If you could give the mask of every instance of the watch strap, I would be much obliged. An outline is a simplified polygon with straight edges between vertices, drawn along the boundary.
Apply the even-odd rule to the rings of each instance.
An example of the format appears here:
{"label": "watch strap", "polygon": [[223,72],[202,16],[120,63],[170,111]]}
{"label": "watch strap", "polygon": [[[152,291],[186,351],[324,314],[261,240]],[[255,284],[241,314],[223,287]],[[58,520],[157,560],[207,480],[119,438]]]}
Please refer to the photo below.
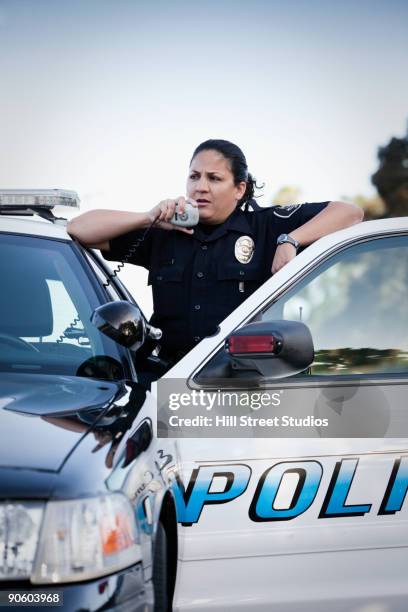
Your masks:
{"label": "watch strap", "polygon": [[297,251],[300,245],[299,242],[287,234],[280,234],[277,239],[277,243],[278,245],[286,243],[288,243],[295,247],[296,251]]}

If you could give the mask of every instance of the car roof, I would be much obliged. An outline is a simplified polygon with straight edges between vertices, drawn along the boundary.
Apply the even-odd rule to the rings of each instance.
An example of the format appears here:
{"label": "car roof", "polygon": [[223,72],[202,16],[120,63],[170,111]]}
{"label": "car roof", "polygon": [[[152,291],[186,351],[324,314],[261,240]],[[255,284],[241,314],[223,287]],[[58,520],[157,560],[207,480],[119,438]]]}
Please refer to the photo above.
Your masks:
{"label": "car roof", "polygon": [[0,232],[22,233],[26,235],[41,236],[62,239],[71,240],[71,238],[67,232],[65,225],[54,223],[52,223],[37,216],[0,215]]}

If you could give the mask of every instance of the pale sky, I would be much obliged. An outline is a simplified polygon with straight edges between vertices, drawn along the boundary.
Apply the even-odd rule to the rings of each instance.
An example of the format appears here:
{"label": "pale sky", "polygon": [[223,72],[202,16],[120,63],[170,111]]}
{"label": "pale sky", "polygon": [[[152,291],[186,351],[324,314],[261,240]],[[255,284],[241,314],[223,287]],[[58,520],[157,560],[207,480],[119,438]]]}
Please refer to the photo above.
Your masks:
{"label": "pale sky", "polygon": [[[377,168],[377,149],[392,137],[405,135],[408,113],[408,3],[400,0],[345,0],[341,3],[318,0],[263,1],[209,0],[205,2],[114,0],[0,0],[0,187],[57,187],[79,191],[83,211],[98,207],[145,211],[162,199],[183,194],[188,164],[194,147],[207,138],[226,138],[238,144],[246,155],[250,171],[266,186],[260,204],[269,204],[274,193],[283,185],[299,185],[302,201],[318,201],[362,194],[375,195],[369,177]],[[141,290],[146,276],[125,271],[124,278],[149,312],[149,293]]]}

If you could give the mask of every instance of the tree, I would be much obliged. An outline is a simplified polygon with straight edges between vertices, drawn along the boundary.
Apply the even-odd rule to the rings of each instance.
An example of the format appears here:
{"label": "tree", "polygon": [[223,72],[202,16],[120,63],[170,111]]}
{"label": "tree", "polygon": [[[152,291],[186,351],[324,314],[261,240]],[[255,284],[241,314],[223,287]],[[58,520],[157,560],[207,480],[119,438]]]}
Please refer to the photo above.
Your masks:
{"label": "tree", "polygon": [[272,199],[272,204],[276,205],[285,206],[299,202],[300,200],[301,191],[299,187],[291,185],[287,185],[280,188],[277,192]]}
{"label": "tree", "polygon": [[379,148],[378,155],[380,164],[379,168],[371,178],[372,182],[376,187],[379,194],[385,203],[385,209],[384,214],[380,217],[396,217],[408,215],[408,128],[407,133],[404,138],[392,138],[386,146]]}

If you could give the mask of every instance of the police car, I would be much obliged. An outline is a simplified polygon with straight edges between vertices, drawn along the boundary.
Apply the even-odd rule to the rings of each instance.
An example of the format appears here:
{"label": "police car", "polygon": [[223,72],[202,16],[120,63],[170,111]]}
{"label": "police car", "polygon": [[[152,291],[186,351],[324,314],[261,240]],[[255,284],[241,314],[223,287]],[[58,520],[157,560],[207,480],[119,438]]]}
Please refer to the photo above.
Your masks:
{"label": "police car", "polygon": [[[62,606],[67,610],[166,610],[172,594],[177,556],[177,528],[174,497],[162,467],[173,458],[153,433],[152,416],[144,407],[146,390],[139,382],[133,354],[148,336],[161,335],[149,326],[118,278],[111,279],[102,262],[71,240],[58,213],[78,205],[76,193],[57,190],[1,190],[0,195],[0,266],[1,274],[0,331],[0,605]],[[104,327],[114,340],[99,330]]]}
{"label": "police car", "polygon": [[205,339],[157,383],[158,411],[158,435],[177,441],[179,467],[174,486],[179,524],[179,554],[174,609],[184,611],[260,610],[265,611],[402,611],[408,609],[408,495],[408,218],[369,221],[326,236],[307,248],[256,291],[221,324],[217,335]]}
{"label": "police car", "polygon": [[[72,242],[62,225],[1,217],[1,246],[11,237],[21,242],[0,260],[9,298],[2,312],[2,426],[4,449],[2,466],[0,552],[7,561],[0,575],[7,587],[61,591],[70,609],[126,605],[137,610],[136,592],[151,605],[150,577],[155,576],[156,608],[182,611],[267,610],[406,610],[408,598],[406,577],[408,528],[407,374],[408,370],[408,218],[363,223],[316,241],[276,274],[221,323],[218,333],[202,342],[150,387],[148,374],[155,368],[159,378],[160,356],[142,354],[148,335],[155,341],[160,333],[149,328],[129,295],[97,255]],[[21,251],[33,241],[47,253],[39,261],[32,251]],[[21,545],[22,524],[28,535]],[[46,319],[51,305],[53,325]]]}

